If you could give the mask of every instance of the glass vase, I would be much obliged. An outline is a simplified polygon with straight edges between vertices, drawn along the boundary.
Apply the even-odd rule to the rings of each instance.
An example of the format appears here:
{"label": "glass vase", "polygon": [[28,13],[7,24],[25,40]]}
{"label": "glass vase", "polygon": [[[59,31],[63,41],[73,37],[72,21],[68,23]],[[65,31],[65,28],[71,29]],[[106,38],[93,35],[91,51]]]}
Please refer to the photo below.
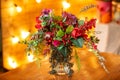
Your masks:
{"label": "glass vase", "polygon": [[[65,76],[65,75],[69,77],[72,76],[73,70],[71,69],[73,65],[74,64],[70,62],[71,58],[72,58],[71,53],[71,51],[69,51],[69,52],[66,56],[64,55],[58,50],[54,47],[53,46],[52,51],[50,58],[50,61],[49,61],[51,65],[50,67],[51,69],[50,74],[52,74],[58,76]],[[69,50],[71,50],[70,48]]]}

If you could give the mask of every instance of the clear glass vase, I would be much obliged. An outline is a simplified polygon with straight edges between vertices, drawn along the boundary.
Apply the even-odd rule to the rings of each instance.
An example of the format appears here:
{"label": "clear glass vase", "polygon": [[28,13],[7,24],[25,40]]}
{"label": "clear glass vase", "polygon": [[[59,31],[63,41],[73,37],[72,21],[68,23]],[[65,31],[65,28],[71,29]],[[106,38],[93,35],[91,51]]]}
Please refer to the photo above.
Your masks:
{"label": "clear glass vase", "polygon": [[71,58],[71,53],[67,53],[69,54],[65,56],[59,51],[54,47],[53,49],[52,47],[52,52],[50,57],[50,61],[49,61],[51,65],[50,67],[51,69],[50,74],[57,75],[63,76],[62,75],[72,76],[73,70],[71,69],[73,65],[74,64],[70,62],[70,61],[72,57]]}
{"label": "clear glass vase", "polygon": [[59,75],[64,75],[69,74],[71,69],[69,68],[71,67],[66,64],[68,63],[58,63],[58,65],[53,69],[56,70],[58,76]]}
{"label": "clear glass vase", "polygon": [[[69,67],[67,63],[58,63],[57,65],[53,70],[57,71],[56,72],[55,76],[54,74],[55,78],[54,80],[71,80],[72,75],[73,71],[70,67],[70,65]],[[70,73],[71,73],[71,74],[70,75]]]}

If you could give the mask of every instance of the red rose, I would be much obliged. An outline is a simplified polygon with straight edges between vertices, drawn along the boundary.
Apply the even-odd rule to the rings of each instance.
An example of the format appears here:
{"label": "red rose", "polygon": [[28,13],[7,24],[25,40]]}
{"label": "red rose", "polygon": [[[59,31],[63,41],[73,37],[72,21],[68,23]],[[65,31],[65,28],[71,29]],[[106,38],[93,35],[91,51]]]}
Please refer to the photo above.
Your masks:
{"label": "red rose", "polygon": [[88,37],[88,35],[86,34],[84,34],[82,35],[85,40],[89,40]]}
{"label": "red rose", "polygon": [[85,32],[77,27],[73,29],[72,34],[71,34],[73,38],[76,38],[82,36],[84,33]]}
{"label": "red rose", "polygon": [[35,28],[39,29],[38,30],[42,29],[42,27],[40,23],[39,23],[35,25]]}
{"label": "red rose", "polygon": [[63,26],[63,24],[61,20],[59,23],[60,26]]}
{"label": "red rose", "polygon": [[36,17],[36,21],[37,23],[41,23],[41,19],[40,21],[39,17]]}

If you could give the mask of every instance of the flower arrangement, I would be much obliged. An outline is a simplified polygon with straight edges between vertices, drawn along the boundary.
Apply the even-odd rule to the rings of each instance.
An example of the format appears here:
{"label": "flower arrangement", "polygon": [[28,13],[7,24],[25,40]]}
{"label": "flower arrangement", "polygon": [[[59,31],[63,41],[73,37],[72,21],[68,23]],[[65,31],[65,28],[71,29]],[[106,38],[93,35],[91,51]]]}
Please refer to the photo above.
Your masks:
{"label": "flower arrangement", "polygon": [[[55,15],[51,9],[44,9],[41,13],[36,19],[37,24],[35,26],[37,30],[37,31],[35,34],[31,35],[30,39],[25,41],[25,44],[27,44],[27,49],[28,51],[32,51],[37,54],[42,52],[40,51],[43,50],[43,53],[41,54],[45,55],[50,51],[51,51],[50,56],[49,62],[51,63],[51,69],[50,74],[54,74],[65,73],[63,72],[64,70],[66,75],[71,76],[73,72],[74,71],[70,68],[73,66],[73,63],[70,63],[71,57],[72,59],[71,52],[72,54],[72,49],[71,47],[73,46],[83,48],[81,47],[86,46],[93,51],[93,52],[98,58],[100,62],[100,63],[107,72],[107,70],[104,64],[104,58],[101,56],[100,56],[98,52],[96,43],[100,42],[99,41],[95,35],[89,36],[89,32],[94,26],[95,28],[96,20],[97,19],[92,19],[88,21],[86,20],[80,20],[74,15],[70,13],[66,12],[62,12],[62,16]],[[40,45],[44,44],[44,42],[47,47],[48,48],[43,49],[44,47]],[[79,60],[77,54],[75,54],[77,60]],[[60,67],[62,67],[62,69],[57,69]]]}

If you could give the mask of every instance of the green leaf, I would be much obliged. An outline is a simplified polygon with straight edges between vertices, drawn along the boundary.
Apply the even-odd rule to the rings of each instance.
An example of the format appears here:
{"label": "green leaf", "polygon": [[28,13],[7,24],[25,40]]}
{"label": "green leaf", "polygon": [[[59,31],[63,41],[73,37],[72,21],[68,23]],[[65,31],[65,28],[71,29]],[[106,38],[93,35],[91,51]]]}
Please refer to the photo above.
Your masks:
{"label": "green leaf", "polygon": [[78,22],[79,26],[85,25],[84,24],[84,20],[79,20]]}
{"label": "green leaf", "polygon": [[42,26],[46,26],[47,23],[45,21],[41,23]]}
{"label": "green leaf", "polygon": [[38,44],[38,41],[34,41],[33,44],[35,46],[39,45]]}
{"label": "green leaf", "polygon": [[49,14],[48,16],[44,16],[41,18],[45,21],[48,21],[50,18]]}
{"label": "green leaf", "polygon": [[56,37],[55,40],[63,41],[62,40],[62,38],[60,37]]}
{"label": "green leaf", "polygon": [[71,33],[74,28],[72,25],[69,25],[66,30],[67,35],[68,34]]}
{"label": "green leaf", "polygon": [[58,50],[60,50],[65,46],[63,45],[59,45],[61,46],[57,47]]}
{"label": "green leaf", "polygon": [[53,28],[55,25],[56,24],[52,22],[50,26],[50,28]]}
{"label": "green leaf", "polygon": [[59,37],[63,37],[64,36],[64,32],[60,29],[57,33],[56,36]]}
{"label": "green leaf", "polygon": [[56,28],[60,29],[61,27],[58,25],[56,25]]}
{"label": "green leaf", "polygon": [[82,48],[84,43],[84,39],[83,38],[79,38],[77,39],[71,39],[71,40],[76,47],[78,47]]}
{"label": "green leaf", "polygon": [[66,20],[66,16],[64,19],[63,17],[63,22],[67,21]]}
{"label": "green leaf", "polygon": [[78,55],[76,49],[75,51],[75,55],[74,56],[76,63],[78,69],[79,71],[81,67],[80,60],[80,59]]}
{"label": "green leaf", "polygon": [[54,21],[58,21],[59,22],[62,18],[63,17],[54,15],[53,18]]}
{"label": "green leaf", "polygon": [[61,46],[61,48],[60,46],[58,50],[66,57],[68,53],[68,48],[64,46]]}

